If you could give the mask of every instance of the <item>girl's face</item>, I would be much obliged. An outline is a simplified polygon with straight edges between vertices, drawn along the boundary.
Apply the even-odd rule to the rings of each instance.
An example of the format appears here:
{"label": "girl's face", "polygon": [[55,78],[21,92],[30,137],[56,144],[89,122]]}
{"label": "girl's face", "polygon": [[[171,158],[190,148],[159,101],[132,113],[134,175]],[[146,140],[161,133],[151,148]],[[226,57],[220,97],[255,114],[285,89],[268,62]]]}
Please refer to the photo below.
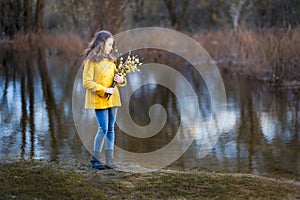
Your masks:
{"label": "girl's face", "polygon": [[103,51],[105,54],[109,54],[112,50],[113,49],[113,45],[114,41],[113,38],[108,38],[105,42],[104,48]]}

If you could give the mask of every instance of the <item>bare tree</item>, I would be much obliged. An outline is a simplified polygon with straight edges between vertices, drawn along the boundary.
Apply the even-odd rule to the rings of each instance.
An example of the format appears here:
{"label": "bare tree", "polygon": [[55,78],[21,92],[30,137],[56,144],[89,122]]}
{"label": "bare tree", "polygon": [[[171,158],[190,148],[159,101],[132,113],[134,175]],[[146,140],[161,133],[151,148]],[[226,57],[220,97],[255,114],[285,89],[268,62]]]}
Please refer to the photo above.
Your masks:
{"label": "bare tree", "polygon": [[95,3],[93,17],[91,20],[91,28],[92,33],[99,29],[105,29],[110,30],[113,34],[120,30],[122,26],[122,23],[125,19],[125,10],[129,2],[129,0],[116,0],[112,1],[100,0],[96,0]]}
{"label": "bare tree", "polygon": [[169,15],[171,23],[171,24],[175,29],[179,30],[183,29],[188,21],[189,3],[191,2],[188,0],[179,1],[171,0],[164,0],[164,2],[167,8]]}
{"label": "bare tree", "polygon": [[20,18],[21,18],[21,22],[23,29],[23,31],[27,32],[31,30],[32,29],[33,21],[32,16],[33,2],[31,1],[23,1],[23,6],[22,4],[23,10],[22,8],[19,10],[22,10]]}
{"label": "bare tree", "polygon": [[44,10],[45,4],[44,0],[37,0],[36,9],[35,26],[35,28],[34,26],[36,32],[40,32],[44,30]]}
{"label": "bare tree", "polygon": [[238,28],[239,23],[239,19],[241,15],[241,12],[244,6],[248,0],[227,0],[227,2],[229,5],[229,10],[232,21],[233,28],[234,32],[236,32]]}
{"label": "bare tree", "polygon": [[40,31],[44,29],[44,9],[45,5],[44,0],[17,0],[19,1],[13,0],[0,0],[0,26],[1,36],[9,37],[13,37],[17,33],[21,31],[24,33],[27,33],[33,31]]}
{"label": "bare tree", "polygon": [[[62,1],[56,0],[49,3],[49,8],[52,12],[52,17],[57,25],[54,26],[70,31],[75,31],[89,36],[99,29],[106,29],[114,33],[122,30],[123,24],[121,24],[125,21],[126,13],[126,9],[130,1],[131,0],[116,0],[112,1],[102,0],[92,0],[88,1],[76,0],[66,0]],[[60,19],[63,18],[63,21]]]}

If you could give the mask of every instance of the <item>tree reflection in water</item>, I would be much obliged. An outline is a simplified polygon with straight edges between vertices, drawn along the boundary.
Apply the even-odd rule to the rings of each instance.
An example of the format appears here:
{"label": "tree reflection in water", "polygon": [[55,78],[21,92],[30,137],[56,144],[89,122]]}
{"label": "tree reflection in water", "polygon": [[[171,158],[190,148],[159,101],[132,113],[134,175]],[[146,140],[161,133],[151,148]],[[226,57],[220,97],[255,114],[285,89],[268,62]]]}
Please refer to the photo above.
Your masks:
{"label": "tree reflection in water", "polygon": [[[1,123],[1,131],[0,135],[1,151],[1,156],[13,158],[18,157],[25,159],[43,159],[55,161],[63,160],[65,157],[70,158],[74,157],[70,149],[73,148],[75,152],[81,152],[86,155],[86,151],[80,147],[81,144],[78,138],[72,122],[71,103],[70,95],[72,91],[70,86],[62,87],[72,83],[72,77],[66,80],[66,74],[72,74],[73,69],[70,66],[63,68],[65,64],[55,60],[47,60],[47,51],[41,48],[37,49],[37,56],[25,51],[21,53],[13,51],[10,47],[0,52],[1,58]],[[65,141],[69,139],[73,141],[77,146],[68,145]],[[64,94],[63,96],[58,94]]]}

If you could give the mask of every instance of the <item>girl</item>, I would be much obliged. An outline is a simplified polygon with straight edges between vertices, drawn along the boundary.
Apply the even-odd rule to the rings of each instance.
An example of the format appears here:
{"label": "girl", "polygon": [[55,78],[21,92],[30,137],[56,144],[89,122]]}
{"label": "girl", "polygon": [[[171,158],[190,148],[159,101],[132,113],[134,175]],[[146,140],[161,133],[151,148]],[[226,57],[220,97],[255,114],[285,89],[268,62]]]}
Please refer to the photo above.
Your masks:
{"label": "girl", "polygon": [[[106,165],[109,168],[116,168],[113,155],[115,134],[114,133],[114,127],[117,111],[117,107],[121,105],[118,88],[112,88],[111,86],[113,81],[117,82],[117,86],[121,86],[125,85],[125,80],[123,76],[117,75],[117,71],[115,63],[116,59],[112,52],[113,48],[114,40],[111,33],[107,31],[99,31],[94,36],[85,52],[84,57],[83,84],[86,89],[85,104],[85,109],[95,109],[96,118],[98,123],[98,131],[94,139],[93,154],[91,161],[93,168],[100,169],[105,169],[105,166],[102,161],[101,156],[103,145],[105,140],[106,145],[105,149]],[[110,98],[106,97],[110,94]]]}

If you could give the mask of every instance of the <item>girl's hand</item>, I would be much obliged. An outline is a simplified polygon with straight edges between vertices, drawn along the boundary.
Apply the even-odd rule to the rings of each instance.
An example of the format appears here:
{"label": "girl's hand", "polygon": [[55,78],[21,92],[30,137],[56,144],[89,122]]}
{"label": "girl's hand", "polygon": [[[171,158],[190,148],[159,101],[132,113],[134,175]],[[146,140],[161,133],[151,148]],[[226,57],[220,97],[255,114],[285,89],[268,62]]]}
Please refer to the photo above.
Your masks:
{"label": "girl's hand", "polygon": [[114,92],[114,88],[107,88],[105,92],[108,94],[112,95]]}
{"label": "girl's hand", "polygon": [[118,75],[117,73],[114,77],[114,81],[118,83],[118,84],[122,84],[124,82],[124,78],[123,75]]}

